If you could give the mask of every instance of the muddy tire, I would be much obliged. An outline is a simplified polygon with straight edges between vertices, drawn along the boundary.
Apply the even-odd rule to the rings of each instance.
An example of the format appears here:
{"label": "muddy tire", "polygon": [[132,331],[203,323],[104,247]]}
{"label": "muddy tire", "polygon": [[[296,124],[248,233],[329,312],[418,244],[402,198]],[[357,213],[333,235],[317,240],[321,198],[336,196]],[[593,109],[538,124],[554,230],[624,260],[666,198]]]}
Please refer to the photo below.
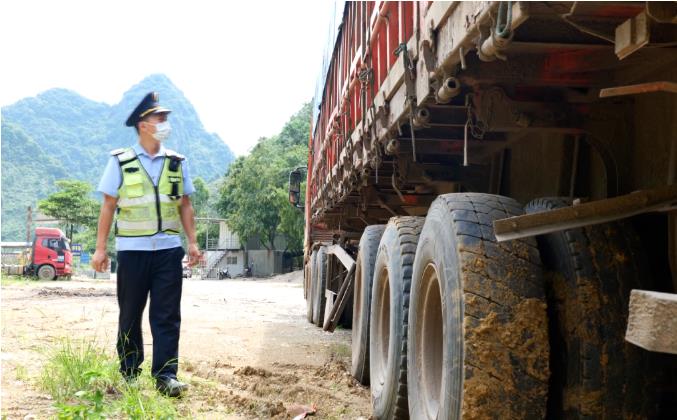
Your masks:
{"label": "muddy tire", "polygon": [[303,294],[304,300],[308,300],[308,295],[309,277],[310,263],[306,263],[305,265],[304,263],[303,284]]}
{"label": "muddy tire", "polygon": [[424,221],[422,217],[403,216],[391,218],[381,238],[374,266],[370,313],[369,365],[373,414],[375,419],[408,419],[407,392],[407,336],[409,295],[412,267],[419,235]]}
{"label": "muddy tire", "polygon": [[366,227],[360,240],[356,263],[353,293],[353,303],[352,356],[351,374],[361,383],[365,385],[369,385],[369,316],[371,297],[371,289],[373,278],[375,260],[381,238],[385,229],[385,225],[374,225]]}
{"label": "muddy tire", "polygon": [[[648,270],[643,269],[637,238],[629,224],[619,223],[608,223],[554,233],[537,237],[538,244],[547,273],[547,290],[550,333],[552,374],[548,402],[548,415],[554,418],[645,418],[649,415],[652,387],[647,387],[646,379],[650,354],[624,342],[627,320],[630,289],[641,286],[643,277]],[[570,206],[570,200],[559,198],[540,198],[526,205],[526,213],[535,213]]]}
{"label": "muddy tire", "polygon": [[306,294],[307,318],[308,322],[313,323],[313,292],[315,271],[315,262],[317,253],[313,251],[309,259],[306,272],[307,274],[305,281],[306,286],[305,293]]}
{"label": "muddy tire", "polygon": [[326,300],[325,292],[327,281],[327,261],[326,246],[322,246],[317,250],[314,266],[313,284],[312,323],[322,328],[324,321],[324,315]]}
{"label": "muddy tire", "polygon": [[37,271],[37,275],[40,280],[56,280],[57,278],[55,268],[50,265],[46,264],[41,266],[40,266]]}
{"label": "muddy tire", "polygon": [[510,198],[486,194],[458,193],[439,196],[430,207],[419,240],[413,269],[409,312],[408,359],[408,382],[410,415],[412,419],[507,418],[543,418],[545,414],[549,372],[548,365],[548,342],[545,297],[541,266],[536,241],[532,238],[501,243],[495,241],[492,224],[493,220],[523,214],[522,206]]}

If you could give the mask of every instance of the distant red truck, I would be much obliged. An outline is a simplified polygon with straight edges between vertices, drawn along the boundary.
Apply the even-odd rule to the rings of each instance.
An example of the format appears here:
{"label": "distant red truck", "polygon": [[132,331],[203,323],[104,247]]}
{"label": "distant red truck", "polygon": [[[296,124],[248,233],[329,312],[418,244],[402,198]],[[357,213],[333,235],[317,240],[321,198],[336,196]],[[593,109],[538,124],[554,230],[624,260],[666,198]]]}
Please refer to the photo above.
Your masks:
{"label": "distant red truck", "polygon": [[43,280],[55,279],[58,277],[65,277],[69,278],[72,274],[72,253],[70,247],[69,241],[61,230],[57,228],[53,228],[37,227],[32,246],[32,253],[31,262],[26,268],[27,274],[34,274]]}

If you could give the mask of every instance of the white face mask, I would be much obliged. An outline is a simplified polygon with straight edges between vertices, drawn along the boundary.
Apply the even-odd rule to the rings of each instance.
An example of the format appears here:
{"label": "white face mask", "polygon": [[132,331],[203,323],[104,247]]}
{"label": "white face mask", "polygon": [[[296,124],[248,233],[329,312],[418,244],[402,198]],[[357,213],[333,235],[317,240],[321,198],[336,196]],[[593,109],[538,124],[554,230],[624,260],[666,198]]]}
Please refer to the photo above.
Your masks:
{"label": "white face mask", "polygon": [[169,136],[171,132],[171,127],[169,121],[159,123],[155,124],[156,131],[157,132],[153,133],[153,136],[157,141],[162,142],[166,140]]}

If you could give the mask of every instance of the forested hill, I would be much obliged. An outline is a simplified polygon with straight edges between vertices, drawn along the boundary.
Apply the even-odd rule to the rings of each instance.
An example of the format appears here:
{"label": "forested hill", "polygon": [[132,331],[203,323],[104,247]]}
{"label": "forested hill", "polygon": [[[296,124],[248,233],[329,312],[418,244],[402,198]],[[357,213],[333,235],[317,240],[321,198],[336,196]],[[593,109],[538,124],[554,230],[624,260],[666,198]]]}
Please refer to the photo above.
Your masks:
{"label": "forested hill", "polygon": [[64,89],[52,89],[2,108],[2,240],[16,240],[22,237],[26,206],[35,206],[39,200],[54,191],[54,180],[64,178],[84,180],[96,185],[111,150],[136,143],[136,134],[133,128],[125,127],[124,123],[131,111],[148,92],[158,90],[162,104],[173,110],[170,120],[174,131],[165,145],[186,155],[191,162],[191,175],[210,181],[222,177],[234,159],[232,151],[218,136],[205,130],[194,107],[177,87],[165,75],[157,74],[148,77],[124,93],[122,100],[114,106],[86,99],[75,92]]}

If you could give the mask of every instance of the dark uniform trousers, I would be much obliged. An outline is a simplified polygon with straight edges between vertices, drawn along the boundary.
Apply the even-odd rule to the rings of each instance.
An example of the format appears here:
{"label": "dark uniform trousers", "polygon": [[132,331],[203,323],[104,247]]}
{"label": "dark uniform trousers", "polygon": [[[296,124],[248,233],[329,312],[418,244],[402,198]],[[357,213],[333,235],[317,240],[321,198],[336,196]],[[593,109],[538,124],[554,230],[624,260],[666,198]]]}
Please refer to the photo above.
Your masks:
{"label": "dark uniform trousers", "polygon": [[150,295],[149,318],[153,342],[152,376],[157,377],[176,378],[178,363],[178,349],[181,318],[180,311],[180,303],[182,291],[182,259],[186,253],[181,246],[175,248],[152,251],[118,251],[117,296],[120,311],[117,350],[120,361],[120,371],[125,375],[131,376],[140,373],[140,366],[144,359],[144,351],[142,333],[142,317],[148,296]]}

